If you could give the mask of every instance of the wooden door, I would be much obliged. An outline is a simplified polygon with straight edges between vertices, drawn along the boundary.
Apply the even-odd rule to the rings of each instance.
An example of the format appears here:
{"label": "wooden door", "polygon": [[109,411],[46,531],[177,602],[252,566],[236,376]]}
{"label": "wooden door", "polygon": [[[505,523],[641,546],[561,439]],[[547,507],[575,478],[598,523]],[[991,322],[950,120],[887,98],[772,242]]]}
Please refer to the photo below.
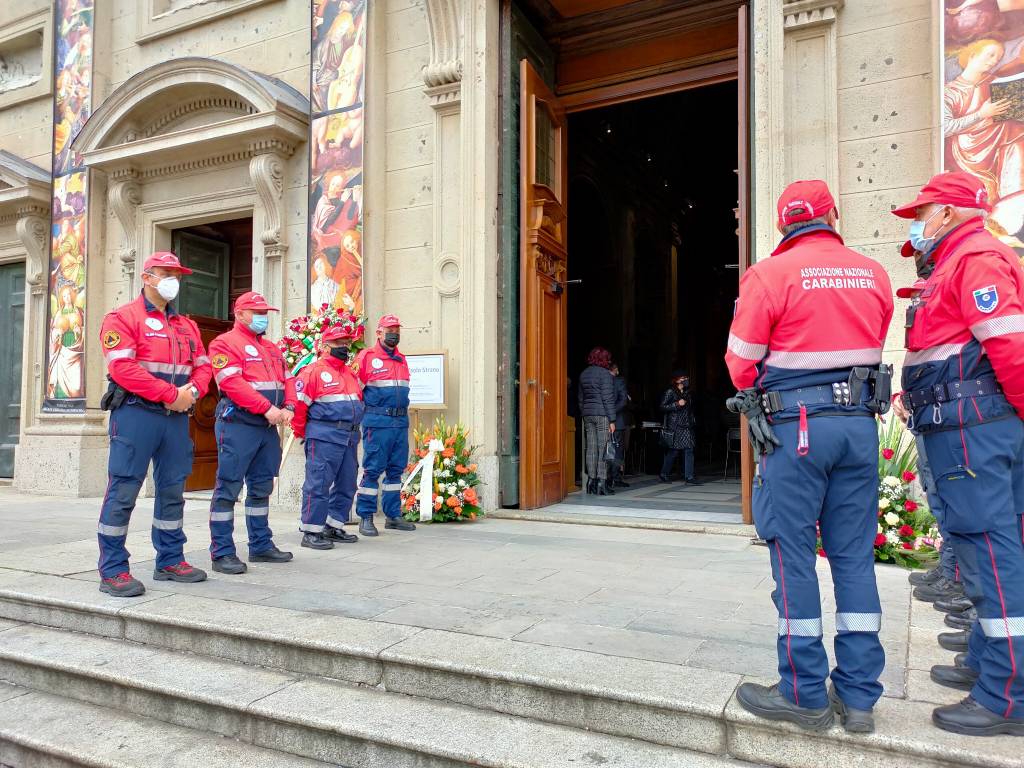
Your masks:
{"label": "wooden door", "polygon": [[[232,327],[228,314],[230,286],[230,247],[228,243],[187,232],[174,232],[173,247],[183,265],[193,270],[193,274],[184,278],[178,302],[178,310],[190,316],[199,327],[204,346],[208,349],[212,340]],[[210,390],[197,404],[190,419],[189,428],[194,447],[193,468],[184,488],[188,491],[212,489],[215,485],[217,465],[217,447],[215,433],[215,411],[219,395],[215,382],[211,382]]]}
{"label": "wooden door", "polygon": [[520,65],[520,332],[520,508],[529,509],[553,504],[564,498],[565,426],[567,385],[567,335],[565,279],[566,271],[566,192],[567,186],[566,117],[558,100],[525,58]]}
{"label": "wooden door", "polygon": [[15,447],[19,440],[25,292],[25,268],[23,263],[0,266],[0,307],[3,331],[0,335],[0,477],[13,477]]}
{"label": "wooden door", "polygon": [[[749,5],[741,5],[738,10],[737,86],[738,96],[737,126],[738,136],[738,212],[739,278],[751,263],[749,222],[750,200],[750,132],[749,107],[750,103],[749,30]],[[743,522],[752,524],[752,488],[754,473],[754,458],[748,435],[745,417],[741,417],[741,506]]]}

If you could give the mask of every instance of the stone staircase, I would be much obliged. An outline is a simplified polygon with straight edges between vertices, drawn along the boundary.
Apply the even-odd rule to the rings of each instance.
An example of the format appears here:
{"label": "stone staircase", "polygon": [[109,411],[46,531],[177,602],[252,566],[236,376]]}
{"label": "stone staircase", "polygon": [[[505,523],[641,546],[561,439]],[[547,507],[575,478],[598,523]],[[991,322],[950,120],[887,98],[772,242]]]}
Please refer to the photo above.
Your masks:
{"label": "stone staircase", "polygon": [[1023,764],[1019,739],[970,740],[931,728],[929,705],[883,698],[877,709],[879,732],[869,737],[851,738],[837,727],[820,736],[749,717],[734,701],[738,675],[476,636],[155,591],[136,601],[115,600],[99,593],[94,582],[44,575],[6,573],[0,579],[0,697],[0,766],[284,766],[336,765],[349,767],[428,768],[469,765],[514,768],[604,766],[611,768],[740,768],[754,764],[796,768],[892,766],[1018,768]]}

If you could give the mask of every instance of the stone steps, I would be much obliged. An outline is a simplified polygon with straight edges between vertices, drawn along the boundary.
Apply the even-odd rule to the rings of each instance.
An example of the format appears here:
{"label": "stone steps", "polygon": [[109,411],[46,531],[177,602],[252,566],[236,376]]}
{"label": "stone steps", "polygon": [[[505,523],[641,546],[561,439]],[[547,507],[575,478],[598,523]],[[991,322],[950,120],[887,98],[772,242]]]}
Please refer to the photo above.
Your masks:
{"label": "stone steps", "polygon": [[[838,727],[814,736],[792,727],[758,720],[741,709],[733,698],[740,676],[492,638],[152,591],[137,601],[114,600],[98,592],[94,583],[41,575],[0,576],[0,617],[37,626],[12,625],[0,634],[0,678],[11,668],[31,687],[82,677],[83,670],[22,645],[17,653],[7,646],[22,633],[54,627],[76,632],[80,642],[106,643],[163,659],[191,658],[214,676],[246,670],[254,679],[266,674],[285,687],[269,698],[281,711],[263,712],[264,701],[240,710],[219,698],[216,705],[256,734],[271,733],[282,741],[252,741],[262,746],[288,745],[285,751],[329,761],[342,752],[298,751],[291,746],[323,731],[323,743],[350,745],[379,738],[380,747],[352,765],[402,765],[406,762],[373,762],[392,753],[430,755],[422,765],[449,765],[453,754],[465,758],[432,712],[441,710],[458,719],[461,734],[475,744],[500,748],[495,732],[515,741],[541,728],[560,743],[575,745],[584,736],[599,740],[605,765],[718,765],[722,757],[793,768],[848,764],[864,768],[902,764],[936,768],[1020,768],[1021,742],[1010,738],[968,739],[939,731],[930,725],[931,706],[884,698],[876,708],[879,732],[869,737],[849,737]],[[159,692],[171,713],[204,706],[202,678],[183,688]],[[380,714],[379,732],[359,730],[359,709],[346,703],[349,722],[335,722],[330,698],[342,696]],[[572,765],[564,748],[554,756],[532,742],[526,762],[511,762],[505,755],[494,765]],[[407,743],[410,729],[421,734],[424,723],[433,723],[433,737]],[[124,701],[157,682],[132,679]],[[646,748],[660,759],[668,755],[690,762],[652,762],[637,755]],[[324,696],[326,709],[293,707]],[[45,669],[56,667],[58,678],[46,678]],[[87,658],[82,660],[87,679],[93,670]],[[197,721],[205,726],[219,721],[211,716]],[[625,744],[631,757],[617,760]],[[390,710],[398,730],[383,715]]]}
{"label": "stone steps", "polygon": [[0,683],[0,765],[13,767],[80,768],[159,768],[184,765],[211,768],[314,768],[328,764],[257,747],[235,740],[173,725],[122,711]]}

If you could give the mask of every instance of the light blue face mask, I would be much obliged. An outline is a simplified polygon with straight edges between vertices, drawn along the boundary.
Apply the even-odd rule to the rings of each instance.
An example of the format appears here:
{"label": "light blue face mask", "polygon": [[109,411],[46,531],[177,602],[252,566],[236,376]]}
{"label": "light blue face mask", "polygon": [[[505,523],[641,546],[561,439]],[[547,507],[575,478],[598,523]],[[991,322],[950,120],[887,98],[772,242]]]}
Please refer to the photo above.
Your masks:
{"label": "light blue face mask", "polygon": [[269,322],[268,315],[265,314],[259,315],[254,314],[248,328],[254,333],[258,335],[265,333],[267,331]]}
{"label": "light blue face mask", "polygon": [[909,229],[908,238],[915,250],[922,254],[926,254],[930,252],[935,245],[938,238],[937,234],[930,237],[925,237],[924,233],[927,225],[944,208],[940,208],[924,221],[913,221]]}

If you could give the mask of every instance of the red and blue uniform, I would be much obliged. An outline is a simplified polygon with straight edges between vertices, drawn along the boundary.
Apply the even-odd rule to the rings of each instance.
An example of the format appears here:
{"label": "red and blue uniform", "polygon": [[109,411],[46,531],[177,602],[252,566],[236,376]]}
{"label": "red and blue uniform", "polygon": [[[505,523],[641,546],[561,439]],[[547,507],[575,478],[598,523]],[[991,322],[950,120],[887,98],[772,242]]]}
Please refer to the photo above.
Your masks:
{"label": "red and blue uniform", "polygon": [[[1024,274],[1015,253],[987,232],[980,216],[960,225],[942,238],[931,252],[935,267],[908,313],[906,341],[907,353],[903,369],[904,402],[912,412],[910,425],[922,443],[941,503],[935,510],[945,535],[953,541],[965,589],[980,617],[971,634],[967,665],[980,674],[971,696],[989,711],[1006,718],[1024,718],[1024,527],[1020,516],[1024,509],[1024,324]],[[912,218],[917,207],[928,202],[946,202],[928,199],[896,210],[897,215]]]}
{"label": "red and blue uniform", "polygon": [[[247,488],[245,507],[249,555],[258,555],[273,548],[272,533],[268,521],[270,496],[280,467],[282,452],[278,430],[263,415],[272,407],[282,408],[295,407],[295,379],[286,367],[282,354],[275,344],[237,322],[233,329],[219,336],[211,343],[210,354],[216,382],[221,394],[216,411],[215,433],[218,447],[217,475],[210,512],[211,554],[212,559],[235,555],[234,531],[234,507],[244,481]],[[235,309],[261,309],[260,305],[241,304],[250,294],[245,294],[236,302]]]}
{"label": "red and blue uniform", "polygon": [[870,388],[851,393],[847,386],[854,368],[878,369],[894,303],[887,274],[877,263],[845,247],[839,235],[828,225],[813,222],[834,210],[835,204],[823,182],[798,182],[786,189],[779,204],[780,225],[811,222],[786,236],[770,258],[744,272],[725,358],[735,387],[772,395],[770,418],[782,446],[759,461],[752,508],[758,534],[768,542],[776,588],[772,596],[778,611],[779,691],[799,707],[827,708],[828,659],[822,641],[823,630],[819,587],[815,569],[818,524],[833,576],[836,601],[836,668],[830,673],[840,699],[850,708],[870,710],[883,691],[879,679],[884,666],[884,652],[879,639],[881,612],[873,561],[873,542],[877,525],[878,445],[876,422],[866,404]]}
{"label": "red and blue uniform", "polygon": [[[385,516],[391,519],[399,519],[401,512],[400,496],[402,475],[408,459],[408,417],[410,376],[405,357],[396,349],[391,349],[378,342],[375,346],[362,350],[357,359],[358,376],[364,387],[363,437],[364,441],[363,473],[357,494],[357,514],[362,518],[372,518],[376,511],[378,494]],[[379,484],[382,473],[385,481]]]}
{"label": "red and blue uniform", "polygon": [[177,399],[179,386],[191,383],[202,397],[209,388],[212,368],[196,324],[169,304],[163,312],[142,296],[106,315],[103,321],[100,337],[110,379],[129,393],[122,406],[112,410],[109,422],[110,445],[107,486],[98,526],[100,578],[110,578],[129,570],[129,556],[125,543],[130,518],[151,461],[154,467],[155,501],[151,540],[157,552],[156,570],[182,564],[186,537],[183,531],[184,484],[192,469],[193,451],[186,414],[169,410],[166,406]]}
{"label": "red and blue uniform", "polygon": [[305,439],[306,472],[302,493],[300,530],[307,533],[322,533],[326,526],[341,528],[348,520],[356,490],[358,462],[359,432],[364,412],[362,387],[356,375],[346,363],[328,354],[301,371],[296,384],[298,401],[292,427],[295,436]]}

